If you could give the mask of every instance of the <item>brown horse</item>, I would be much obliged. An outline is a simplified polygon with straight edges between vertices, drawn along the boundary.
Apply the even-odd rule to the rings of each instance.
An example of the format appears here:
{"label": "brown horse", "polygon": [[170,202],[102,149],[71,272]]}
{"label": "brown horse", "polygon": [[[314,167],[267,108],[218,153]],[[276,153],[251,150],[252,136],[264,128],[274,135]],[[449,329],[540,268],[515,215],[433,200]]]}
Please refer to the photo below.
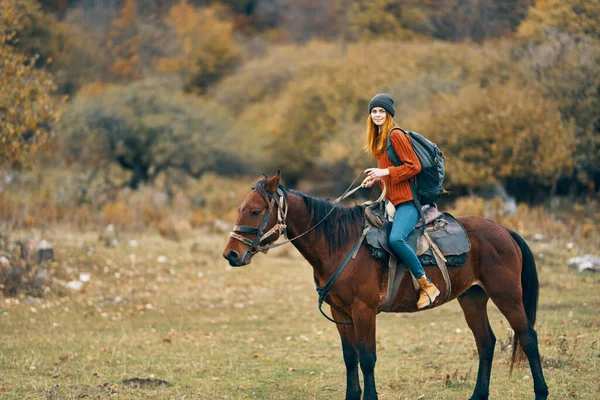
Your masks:
{"label": "brown horse", "polygon": [[[487,303],[490,297],[511,325],[514,332],[511,370],[516,357],[518,342],[528,359],[532,374],[536,399],[547,399],[548,389],[543,376],[538,348],[537,335],[533,328],[536,316],[538,292],[538,281],[534,257],[524,240],[517,234],[489,220],[479,217],[470,216],[458,218],[468,232],[471,243],[465,266],[450,269],[452,294],[449,301],[457,298],[476,340],[479,357],[479,368],[475,388],[471,399],[488,399],[491,369],[496,339],[488,322]],[[326,283],[359,237],[363,230],[365,206],[335,207],[331,202],[313,197],[281,186],[279,172],[275,176],[258,181],[239,208],[237,221],[223,254],[232,266],[247,265],[258,251],[266,252],[271,244],[285,231],[290,238],[294,238],[317,224],[317,228],[291,242],[314,268],[315,283],[321,287]],[[364,399],[377,399],[374,375],[376,359],[376,316],[385,298],[388,275],[387,264],[373,258],[369,249],[362,245],[356,257],[349,262],[333,286],[327,299],[334,319],[349,324],[338,324],[347,374],[346,399],[361,399],[358,370],[359,364],[364,376]],[[394,312],[417,312],[415,291],[411,279],[404,279],[394,302]],[[427,274],[443,293],[445,289],[444,279],[437,267],[425,267]],[[439,296],[433,306],[437,307],[444,303],[444,296]]]}

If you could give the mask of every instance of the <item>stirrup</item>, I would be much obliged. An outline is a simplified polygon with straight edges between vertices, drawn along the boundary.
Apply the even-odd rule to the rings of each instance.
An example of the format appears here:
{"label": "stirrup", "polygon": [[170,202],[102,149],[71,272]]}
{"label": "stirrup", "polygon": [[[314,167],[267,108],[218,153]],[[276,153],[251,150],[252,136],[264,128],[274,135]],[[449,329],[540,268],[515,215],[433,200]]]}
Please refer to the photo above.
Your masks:
{"label": "stirrup", "polygon": [[429,305],[422,307],[423,308],[429,307],[433,305],[433,301],[432,301],[431,297],[424,288],[420,288],[420,290],[424,292],[427,296],[429,300]]}

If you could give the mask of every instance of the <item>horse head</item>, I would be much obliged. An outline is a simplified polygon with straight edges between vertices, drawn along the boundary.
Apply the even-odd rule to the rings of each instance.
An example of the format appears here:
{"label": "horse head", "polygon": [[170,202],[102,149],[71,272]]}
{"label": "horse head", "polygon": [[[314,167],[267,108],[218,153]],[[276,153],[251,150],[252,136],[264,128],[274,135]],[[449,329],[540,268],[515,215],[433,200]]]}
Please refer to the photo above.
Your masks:
{"label": "horse head", "polygon": [[229,240],[223,252],[223,257],[229,261],[229,265],[239,267],[249,264],[253,256],[260,251],[266,253],[268,249],[268,245],[276,241],[286,229],[285,220],[287,212],[287,204],[283,190],[279,188],[280,176],[280,170],[273,177],[269,178],[264,174],[264,179],[259,179],[238,209],[237,219]]}

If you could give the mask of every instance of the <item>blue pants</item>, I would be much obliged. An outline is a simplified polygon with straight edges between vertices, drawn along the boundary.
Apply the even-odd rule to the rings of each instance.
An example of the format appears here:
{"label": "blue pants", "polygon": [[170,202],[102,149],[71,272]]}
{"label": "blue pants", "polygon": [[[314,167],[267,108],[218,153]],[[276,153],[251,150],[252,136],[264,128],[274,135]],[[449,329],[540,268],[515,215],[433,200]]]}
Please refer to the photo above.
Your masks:
{"label": "blue pants", "polygon": [[425,274],[424,270],[414,250],[407,244],[406,239],[413,230],[419,218],[419,213],[413,201],[411,200],[397,205],[389,240],[391,247],[412,273],[417,280]]}

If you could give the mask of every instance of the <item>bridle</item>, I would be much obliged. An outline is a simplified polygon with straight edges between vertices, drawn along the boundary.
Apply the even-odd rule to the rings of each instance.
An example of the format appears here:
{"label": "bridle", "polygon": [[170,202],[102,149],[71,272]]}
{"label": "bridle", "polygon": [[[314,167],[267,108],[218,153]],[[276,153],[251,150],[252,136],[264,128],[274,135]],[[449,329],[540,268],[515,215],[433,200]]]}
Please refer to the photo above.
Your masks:
{"label": "bridle", "polygon": [[[271,248],[276,247],[284,243],[281,243],[277,245],[269,244],[262,246],[258,244],[268,237],[276,233],[280,235],[283,233],[287,240],[287,229],[286,220],[288,208],[286,198],[281,188],[278,188],[276,194],[272,196],[267,210],[258,228],[244,225],[234,225],[232,232],[230,232],[230,236],[240,241],[249,246],[249,249],[242,260],[243,266],[249,257],[259,252],[266,252]],[[272,209],[277,203],[277,222],[268,232],[263,233],[270,218]],[[256,234],[254,241],[240,235],[239,233]]]}

